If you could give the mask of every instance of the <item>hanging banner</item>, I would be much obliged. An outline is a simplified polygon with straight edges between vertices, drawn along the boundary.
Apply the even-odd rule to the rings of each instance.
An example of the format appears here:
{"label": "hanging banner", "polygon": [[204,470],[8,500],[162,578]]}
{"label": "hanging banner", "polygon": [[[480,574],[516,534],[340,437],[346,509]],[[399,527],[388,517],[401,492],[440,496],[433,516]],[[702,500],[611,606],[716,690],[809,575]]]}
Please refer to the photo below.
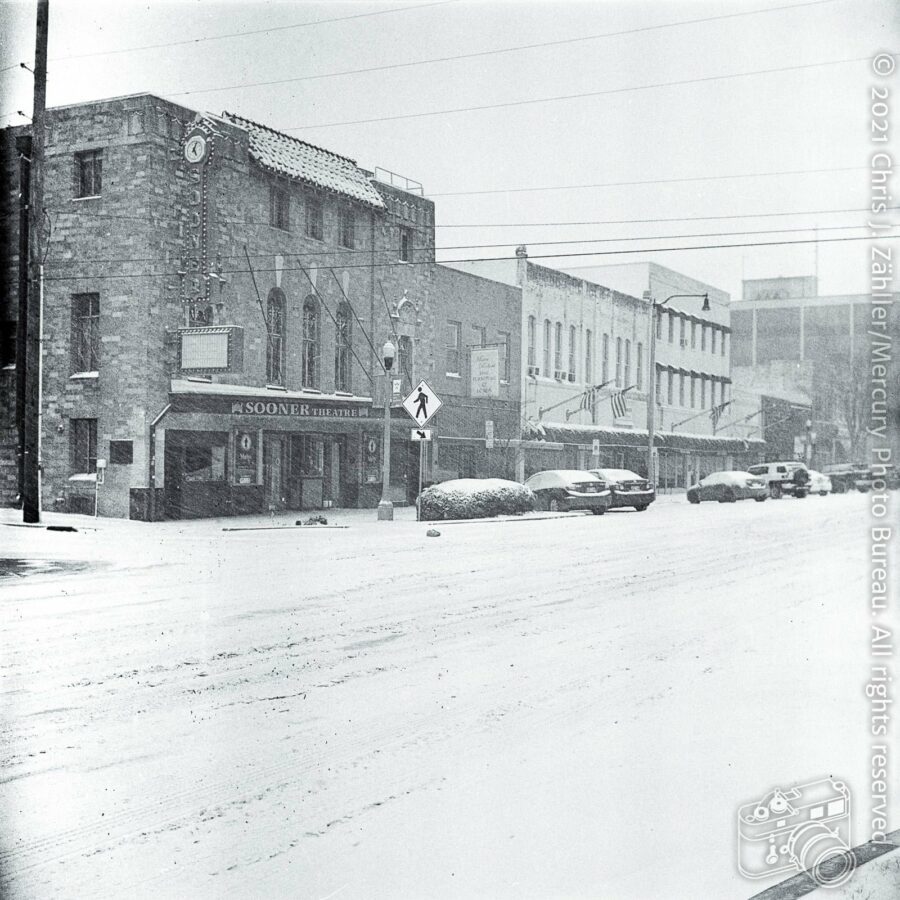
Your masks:
{"label": "hanging banner", "polygon": [[237,430],[234,436],[234,457],[235,461],[234,468],[234,483],[244,485],[257,484],[258,460],[258,432],[254,430]]}
{"label": "hanging banner", "polygon": [[473,347],[470,352],[470,393],[471,397],[496,398],[500,396],[500,374],[499,347]]}

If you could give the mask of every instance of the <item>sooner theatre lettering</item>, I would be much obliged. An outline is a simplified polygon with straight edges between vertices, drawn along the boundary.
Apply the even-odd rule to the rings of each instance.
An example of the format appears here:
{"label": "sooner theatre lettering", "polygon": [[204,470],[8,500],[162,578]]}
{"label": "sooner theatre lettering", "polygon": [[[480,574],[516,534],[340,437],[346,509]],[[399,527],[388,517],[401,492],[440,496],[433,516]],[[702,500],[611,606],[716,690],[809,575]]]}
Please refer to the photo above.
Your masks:
{"label": "sooner theatre lettering", "polygon": [[244,400],[231,402],[231,413],[241,415],[273,415],[307,417],[338,418],[357,418],[366,417],[367,407],[329,406],[300,401],[280,401]]}

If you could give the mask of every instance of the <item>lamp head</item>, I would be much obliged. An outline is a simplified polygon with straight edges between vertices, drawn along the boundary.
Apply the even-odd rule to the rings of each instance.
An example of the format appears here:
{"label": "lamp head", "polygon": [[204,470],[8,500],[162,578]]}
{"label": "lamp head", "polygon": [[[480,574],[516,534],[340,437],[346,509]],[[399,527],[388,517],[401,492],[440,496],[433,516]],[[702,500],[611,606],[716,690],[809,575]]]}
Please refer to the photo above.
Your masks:
{"label": "lamp head", "polygon": [[703,300],[704,300],[702,308],[702,312],[709,312],[711,308],[709,300],[708,293],[703,295]]}
{"label": "lamp head", "polygon": [[394,344],[389,340],[383,345],[382,352],[382,357],[385,368],[388,372],[392,368],[396,352]]}

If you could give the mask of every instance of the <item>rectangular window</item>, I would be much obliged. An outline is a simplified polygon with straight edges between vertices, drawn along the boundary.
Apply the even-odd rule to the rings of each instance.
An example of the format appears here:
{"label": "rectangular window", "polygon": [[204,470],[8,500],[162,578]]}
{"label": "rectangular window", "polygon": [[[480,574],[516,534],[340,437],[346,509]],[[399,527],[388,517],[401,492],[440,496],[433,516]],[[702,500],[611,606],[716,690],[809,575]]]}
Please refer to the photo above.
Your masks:
{"label": "rectangular window", "polygon": [[717,329],[713,326],[711,329],[711,353],[715,354],[717,350]]}
{"label": "rectangular window", "polygon": [[653,308],[656,318],[655,322],[656,332],[656,336],[657,340],[661,340],[662,336],[662,322],[663,312],[655,306]]}
{"label": "rectangular window", "polygon": [[655,394],[655,401],[657,405],[661,405],[662,401],[662,369],[657,366],[655,378],[656,379]]}
{"label": "rectangular window", "polygon": [[551,355],[551,340],[552,326],[550,320],[546,319],[544,322],[543,335],[543,375],[546,377],[552,377],[552,372],[550,367]]}
{"label": "rectangular window", "polygon": [[532,369],[536,364],[536,321],[534,316],[529,316],[527,326],[527,365]]}
{"label": "rectangular window", "polygon": [[690,404],[691,408],[695,408],[696,404],[696,380],[694,376],[690,376]]}
{"label": "rectangular window", "polygon": [[116,464],[133,464],[133,442],[129,440],[111,440],[109,443],[109,462],[111,465]]}
{"label": "rectangular window", "polygon": [[706,351],[706,325],[702,323],[700,328],[701,334],[701,351]]}
{"label": "rectangular window", "polygon": [[471,327],[475,333],[474,346],[485,347],[487,343],[487,331],[485,327],[474,325]]}
{"label": "rectangular window", "polygon": [[615,383],[618,388],[622,386],[622,338],[616,338],[615,369]]}
{"label": "rectangular window", "polygon": [[312,197],[308,197],[306,201],[306,235],[311,238],[321,241],[324,239],[323,206],[321,202],[318,198]]}
{"label": "rectangular window", "polygon": [[502,382],[509,382],[510,378],[511,335],[507,332],[499,332],[500,343],[499,350],[499,356],[500,378]]}
{"label": "rectangular window", "polygon": [[348,207],[340,207],[338,214],[338,239],[341,246],[352,249],[356,247],[355,238],[355,218],[353,210]]}
{"label": "rectangular window", "polygon": [[601,377],[601,382],[606,383],[609,379],[609,336],[605,332],[602,336],[602,345],[601,350],[602,354],[601,359],[602,372]]}
{"label": "rectangular window", "polygon": [[585,372],[584,379],[587,384],[593,384],[593,358],[592,331],[588,329],[585,333]]}
{"label": "rectangular window", "polygon": [[631,386],[631,340],[626,339],[624,348],[625,352],[624,359],[624,379],[623,386],[627,387]]}
{"label": "rectangular window", "polygon": [[691,322],[691,348],[696,349],[697,326],[697,322]]}
{"label": "rectangular window", "polygon": [[562,370],[562,360],[563,356],[562,343],[563,327],[561,322],[557,322],[555,328],[554,359],[554,375]]}
{"label": "rectangular window", "polygon": [[576,361],[577,339],[577,332],[575,326],[570,326],[569,331],[569,336],[568,373],[570,381],[574,381],[576,376]]}
{"label": "rectangular window", "polygon": [[706,406],[706,379],[701,376],[700,381],[700,408],[705,410]]}
{"label": "rectangular window", "polygon": [[80,198],[100,196],[102,188],[102,170],[103,150],[90,150],[75,153],[75,161],[76,197]]}
{"label": "rectangular window", "polygon": [[636,384],[637,390],[642,391],[643,389],[643,346],[641,342],[638,342],[636,349]]}
{"label": "rectangular window", "polygon": [[669,406],[673,405],[674,378],[674,374],[670,369],[667,374],[668,374],[667,383],[667,402]]}
{"label": "rectangular window", "polygon": [[448,321],[446,327],[445,335],[446,365],[446,374],[460,375],[461,337],[461,332],[462,326],[460,322],[454,321]]}
{"label": "rectangular window", "polygon": [[724,356],[726,355],[726,344],[727,332],[723,331],[721,337],[721,355]]}
{"label": "rectangular window", "polygon": [[270,225],[279,229],[288,230],[290,223],[290,195],[289,191],[285,186],[273,185],[270,188]]}
{"label": "rectangular window", "polygon": [[401,228],[399,232],[399,260],[405,262],[412,262],[412,233],[409,229]]}
{"label": "rectangular window", "polygon": [[679,319],[679,332],[680,346],[685,347],[686,345],[686,327],[687,323],[685,318],[681,317]]}
{"label": "rectangular window", "polygon": [[679,406],[684,408],[685,404],[685,376],[683,373],[679,375]]}
{"label": "rectangular window", "polygon": [[99,370],[100,360],[99,305],[99,293],[74,295],[72,302],[72,326],[71,333],[72,369],[73,373],[93,372]]}
{"label": "rectangular window", "polygon": [[670,312],[668,315],[668,340],[669,344],[674,343],[674,326],[675,318],[674,314]]}
{"label": "rectangular window", "polygon": [[97,450],[97,419],[72,419],[70,432],[71,448],[71,464],[73,474],[88,474],[96,472]]}

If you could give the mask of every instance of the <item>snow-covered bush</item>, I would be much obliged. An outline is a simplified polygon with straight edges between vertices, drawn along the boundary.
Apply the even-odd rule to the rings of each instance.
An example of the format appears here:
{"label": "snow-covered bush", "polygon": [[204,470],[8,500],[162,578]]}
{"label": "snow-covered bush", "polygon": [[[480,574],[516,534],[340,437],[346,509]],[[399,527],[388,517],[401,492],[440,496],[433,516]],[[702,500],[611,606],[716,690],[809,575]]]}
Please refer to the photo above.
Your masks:
{"label": "snow-covered bush", "polygon": [[531,511],[535,508],[535,497],[530,489],[516,482],[499,479],[458,479],[440,483],[425,490],[420,496],[420,515],[423,520],[469,519],[518,514]]}

